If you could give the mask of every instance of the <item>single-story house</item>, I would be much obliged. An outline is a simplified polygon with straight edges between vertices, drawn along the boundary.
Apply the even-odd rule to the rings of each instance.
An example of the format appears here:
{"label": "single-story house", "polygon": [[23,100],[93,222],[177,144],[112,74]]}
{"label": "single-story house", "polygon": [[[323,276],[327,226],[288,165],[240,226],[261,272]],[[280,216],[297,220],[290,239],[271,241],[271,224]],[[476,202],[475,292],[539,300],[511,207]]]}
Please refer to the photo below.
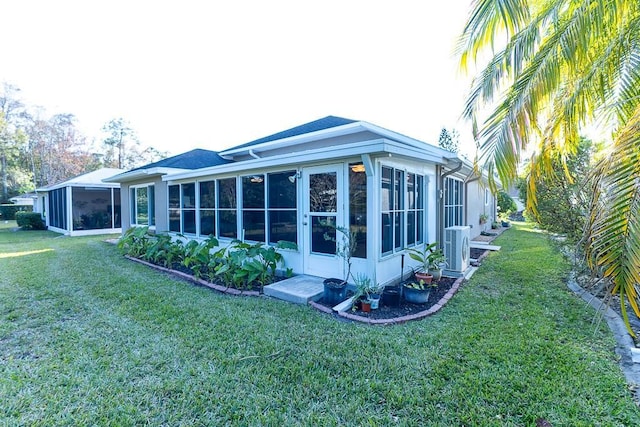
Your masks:
{"label": "single-story house", "polygon": [[482,214],[495,219],[496,200],[486,187],[486,178],[474,175],[472,163],[440,148],[366,122],[330,116],[219,152],[196,150],[107,178],[106,182],[119,183],[124,194],[122,229],[145,224],[155,231],[182,235],[195,239],[202,239],[213,233],[222,243],[237,239],[273,243],[283,240],[296,242],[298,251],[288,250],[283,253],[287,266],[295,273],[326,277],[345,276],[344,261],[336,256],[336,241],[325,237],[336,233],[331,225],[343,227],[356,233],[357,243],[352,271],[365,273],[378,283],[385,284],[396,280],[416,263],[406,255],[406,249],[437,241],[445,248],[452,273],[462,273],[468,261],[469,240],[483,230],[480,220]]}
{"label": "single-story house", "polygon": [[20,195],[9,198],[9,201],[15,205],[22,206],[29,206],[33,207],[34,203],[34,201],[37,197],[37,193],[28,193]]}
{"label": "single-story house", "polygon": [[37,199],[33,211],[41,213],[46,224],[50,230],[68,235],[81,235],[111,233],[118,233],[122,232],[121,223],[121,208],[120,185],[102,182],[106,178],[124,172],[123,169],[103,168],[98,170],[84,174],[60,183],[36,189]]}

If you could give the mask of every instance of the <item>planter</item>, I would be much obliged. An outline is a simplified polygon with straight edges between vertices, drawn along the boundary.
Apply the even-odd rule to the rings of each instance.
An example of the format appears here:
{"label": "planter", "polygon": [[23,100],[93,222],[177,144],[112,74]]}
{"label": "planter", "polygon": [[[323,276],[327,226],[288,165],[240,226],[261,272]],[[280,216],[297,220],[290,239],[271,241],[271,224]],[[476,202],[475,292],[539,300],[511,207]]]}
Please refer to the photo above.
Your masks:
{"label": "planter", "polygon": [[381,298],[380,294],[371,294],[370,297],[371,309],[378,309],[379,307],[380,298]]}
{"label": "planter", "polygon": [[441,280],[442,276],[442,270],[440,269],[431,269],[427,272],[434,277],[432,277],[432,280],[437,282],[437,281]]}
{"label": "planter", "polygon": [[330,278],[324,280],[324,291],[323,296],[324,302],[328,305],[336,305],[345,300],[347,291],[347,282],[341,279]]}
{"label": "planter", "polygon": [[433,278],[433,276],[427,272],[428,273],[422,272],[416,272],[415,275],[417,282],[422,281],[426,284],[430,284],[432,282]]}
{"label": "planter", "polygon": [[394,286],[389,288],[385,288],[382,295],[381,299],[383,305],[387,306],[394,307],[398,306],[400,302],[400,290]]}
{"label": "planter", "polygon": [[425,304],[428,300],[430,292],[430,288],[423,290],[407,287],[405,286],[403,290],[405,300],[410,303],[419,304]]}
{"label": "planter", "polygon": [[501,221],[502,228],[503,227],[509,227],[510,225],[511,224],[507,221]]}
{"label": "planter", "polygon": [[361,302],[361,308],[363,312],[370,312],[371,310],[371,302],[368,300]]}

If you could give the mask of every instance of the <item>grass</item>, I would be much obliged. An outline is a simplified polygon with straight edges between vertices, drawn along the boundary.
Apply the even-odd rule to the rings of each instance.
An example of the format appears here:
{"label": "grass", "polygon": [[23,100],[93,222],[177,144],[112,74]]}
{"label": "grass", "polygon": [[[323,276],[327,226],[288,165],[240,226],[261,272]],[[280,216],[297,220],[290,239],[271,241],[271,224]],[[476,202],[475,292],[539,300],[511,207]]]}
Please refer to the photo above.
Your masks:
{"label": "grass", "polygon": [[541,417],[556,425],[640,425],[640,415],[615,360],[613,338],[603,325],[593,326],[593,311],[569,292],[563,282],[569,267],[541,236],[525,225],[517,225],[494,242],[503,248],[487,258],[479,271],[437,315],[421,321],[388,327],[375,327],[339,321],[308,308],[270,299],[230,297],[175,279],[123,258],[103,237],[54,238],[49,233],[0,230],[0,425],[315,425],[514,425],[533,425]]}

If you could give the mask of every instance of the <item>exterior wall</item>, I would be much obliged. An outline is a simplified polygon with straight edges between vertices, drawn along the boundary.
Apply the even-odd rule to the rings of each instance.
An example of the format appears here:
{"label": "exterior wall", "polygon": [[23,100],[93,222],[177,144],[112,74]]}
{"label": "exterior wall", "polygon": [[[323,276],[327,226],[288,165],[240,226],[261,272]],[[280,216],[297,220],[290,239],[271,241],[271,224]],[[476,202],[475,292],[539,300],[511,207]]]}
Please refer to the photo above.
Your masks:
{"label": "exterior wall", "polygon": [[[482,185],[480,180],[470,181],[466,186],[465,205],[466,225],[470,225],[470,238],[478,237],[482,231],[490,231],[491,223],[497,219],[496,212],[496,197],[488,190],[486,186]],[[480,216],[483,214],[488,216],[486,223],[480,225]]]}
{"label": "exterior wall", "polygon": [[167,182],[163,182],[161,176],[155,176],[146,179],[124,183],[121,183],[122,228],[123,233],[131,227],[131,188],[136,186],[149,185],[154,185],[154,191],[155,201],[154,205],[155,211],[155,226],[149,227],[157,232],[164,232],[168,231],[168,203],[167,199],[168,195],[167,186]]}

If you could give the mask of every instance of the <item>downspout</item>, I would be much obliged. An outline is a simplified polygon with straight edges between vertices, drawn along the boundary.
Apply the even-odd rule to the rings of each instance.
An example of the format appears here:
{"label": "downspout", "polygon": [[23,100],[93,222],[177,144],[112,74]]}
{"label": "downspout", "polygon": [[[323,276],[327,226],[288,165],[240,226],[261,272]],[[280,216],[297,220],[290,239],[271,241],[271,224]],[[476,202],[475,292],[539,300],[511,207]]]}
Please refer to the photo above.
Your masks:
{"label": "downspout", "polygon": [[442,173],[443,166],[437,166],[436,171],[438,176],[436,192],[437,201],[436,232],[436,240],[439,244],[439,248],[443,248],[444,214],[444,179],[448,176],[457,172],[462,168],[464,162],[459,161],[458,165],[449,171]]}
{"label": "downspout", "polygon": [[254,152],[253,149],[249,149],[248,152],[249,155],[255,159],[260,159],[261,157]]}

